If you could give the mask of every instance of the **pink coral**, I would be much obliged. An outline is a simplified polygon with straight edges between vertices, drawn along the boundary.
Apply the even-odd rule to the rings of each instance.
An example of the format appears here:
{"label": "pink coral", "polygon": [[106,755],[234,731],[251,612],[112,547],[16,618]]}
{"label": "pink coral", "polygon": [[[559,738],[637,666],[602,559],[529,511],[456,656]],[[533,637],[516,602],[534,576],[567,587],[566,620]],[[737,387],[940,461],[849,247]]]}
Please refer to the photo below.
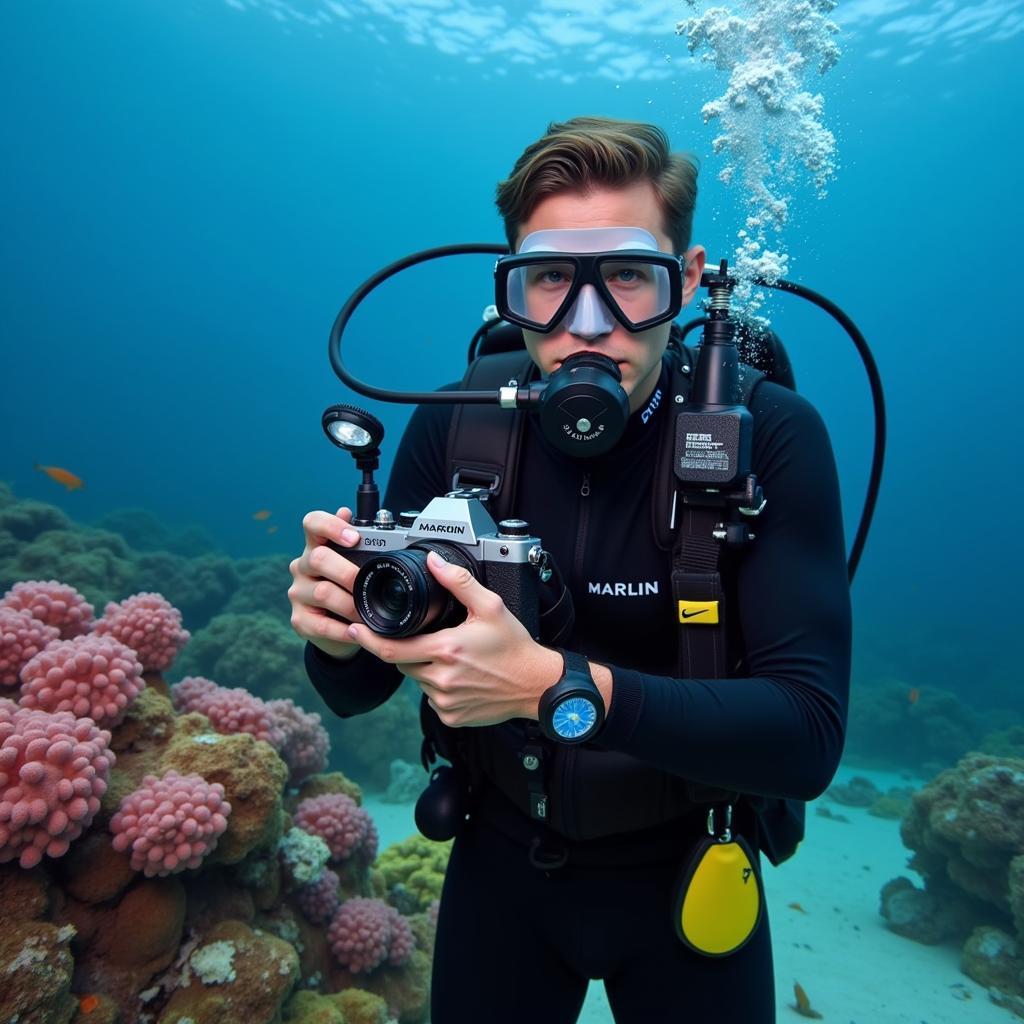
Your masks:
{"label": "pink coral", "polygon": [[295,895],[301,911],[308,920],[316,924],[322,924],[331,920],[338,908],[340,901],[338,890],[340,880],[338,874],[328,868],[324,868],[319,878],[314,882],[299,889]]}
{"label": "pink coral", "polygon": [[333,861],[343,861],[357,854],[369,864],[377,857],[378,835],[376,827],[368,813],[346,794],[334,793],[305,799],[297,807],[294,818],[295,825],[310,833],[321,837],[327,844]]}
{"label": "pink coral", "polygon": [[289,767],[289,781],[293,786],[308,776],[321,771],[326,767],[330,748],[330,741],[319,714],[305,711],[290,699],[276,699],[266,703],[273,717],[273,722],[282,735],[279,750],[282,758]]}
{"label": "pink coral", "polygon": [[33,868],[46,855],[59,858],[90,823],[99,809],[101,798],[106,791],[109,770],[117,758],[108,749],[111,734],[92,723],[65,712],[51,714],[44,711],[18,708],[13,702],[0,699],[0,864],[17,858],[22,868]]}
{"label": "pink coral", "polygon": [[176,709],[183,713],[198,712],[207,717],[215,730],[221,734],[248,733],[279,748],[282,741],[282,732],[275,723],[274,716],[266,703],[243,688],[224,688],[203,677],[187,677],[172,687],[172,700]]}
{"label": "pink coral", "polygon": [[75,587],[53,580],[45,581],[29,580],[16,583],[0,600],[0,608],[4,607],[26,611],[39,621],[58,629],[60,639],[68,639],[89,633],[92,628],[94,619],[94,608]]}
{"label": "pink coral", "polygon": [[328,929],[328,941],[337,961],[354,974],[371,972],[386,961],[391,966],[401,966],[409,960],[416,943],[408,922],[397,910],[381,900],[358,897],[346,901],[335,914]]}
{"label": "pink coral", "polygon": [[119,852],[131,849],[131,868],[143,871],[146,876],[166,875],[198,867],[204,858],[215,849],[219,836],[225,831],[232,806],[224,800],[225,792],[220,783],[211,784],[197,774],[183,776],[170,769],[162,778],[147,774],[141,787],[123,799],[119,810],[111,819],[110,830],[114,835],[112,846]]}
{"label": "pink coral", "polygon": [[19,683],[21,670],[31,659],[59,636],[59,630],[35,618],[27,611],[9,607],[0,606],[0,686],[14,686]]}
{"label": "pink coral", "polygon": [[178,654],[190,638],[190,633],[181,627],[181,613],[159,594],[143,592],[129,597],[119,604],[112,602],[107,604],[102,618],[95,623],[94,634],[112,636],[136,652],[146,671],[164,671],[172,665]]}
{"label": "pink coral", "polygon": [[55,641],[29,661],[22,669],[21,707],[52,712],[69,711],[79,718],[91,717],[98,725],[112,727],[120,723],[128,707],[145,685],[142,675],[142,666],[132,650],[111,637],[101,637],[93,634],[64,641]]}
{"label": "pink coral", "polygon": [[191,676],[184,678],[172,687],[172,698],[175,709],[182,713],[197,712],[202,713],[202,706],[208,696],[216,692],[220,687],[213,681],[201,676]]}

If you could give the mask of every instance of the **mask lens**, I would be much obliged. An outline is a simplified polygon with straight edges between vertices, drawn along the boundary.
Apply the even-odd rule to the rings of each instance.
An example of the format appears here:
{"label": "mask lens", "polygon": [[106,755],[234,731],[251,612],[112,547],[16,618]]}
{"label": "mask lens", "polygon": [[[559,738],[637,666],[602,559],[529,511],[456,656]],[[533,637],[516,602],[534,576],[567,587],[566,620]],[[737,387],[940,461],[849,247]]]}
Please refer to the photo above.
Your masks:
{"label": "mask lens", "polygon": [[525,265],[514,269],[508,274],[507,293],[509,309],[517,315],[539,326],[547,326],[553,321],[572,284],[574,272],[574,264],[562,262],[546,262]]}
{"label": "mask lens", "polygon": [[669,310],[671,294],[669,272],[665,266],[638,260],[621,261],[609,260],[601,262],[601,277],[610,295],[626,318],[636,325],[665,314]]}

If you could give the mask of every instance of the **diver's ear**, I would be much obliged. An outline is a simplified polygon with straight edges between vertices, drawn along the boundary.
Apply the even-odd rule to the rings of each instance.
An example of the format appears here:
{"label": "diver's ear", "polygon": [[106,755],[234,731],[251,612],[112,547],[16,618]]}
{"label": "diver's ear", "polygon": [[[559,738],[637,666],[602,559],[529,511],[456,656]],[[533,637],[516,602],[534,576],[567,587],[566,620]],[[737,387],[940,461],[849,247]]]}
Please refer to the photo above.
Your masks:
{"label": "diver's ear", "polygon": [[700,245],[694,245],[688,249],[684,255],[685,263],[685,268],[683,284],[683,306],[688,305],[699,287],[706,260],[706,249]]}

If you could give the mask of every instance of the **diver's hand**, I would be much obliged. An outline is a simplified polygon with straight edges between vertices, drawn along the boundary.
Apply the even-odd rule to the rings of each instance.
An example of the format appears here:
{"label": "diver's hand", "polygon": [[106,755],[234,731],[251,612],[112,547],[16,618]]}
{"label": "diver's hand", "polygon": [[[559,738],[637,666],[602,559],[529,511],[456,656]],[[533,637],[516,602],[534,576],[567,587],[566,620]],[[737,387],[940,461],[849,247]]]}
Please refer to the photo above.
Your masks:
{"label": "diver's hand", "polygon": [[306,543],[302,555],[292,561],[289,568],[294,580],[287,592],[292,609],[291,626],[297,634],[331,656],[341,659],[352,658],[360,648],[346,634],[350,622],[363,622],[356,612],[351,591],[358,567],[327,544],[328,540],[343,547],[355,547],[360,535],[350,526],[352,513],[348,507],[341,507],[336,515],[323,511],[311,511],[302,519]]}
{"label": "diver's hand", "polygon": [[494,725],[512,718],[536,718],[540,695],[562,675],[562,655],[535,642],[521,622],[509,611],[499,595],[485,588],[463,567],[452,565],[431,552],[426,562],[434,576],[468,611],[467,619],[460,625],[428,634],[395,640],[377,635],[363,623],[348,627],[348,636],[382,660],[396,664],[403,673],[417,682],[443,723],[452,727]]}

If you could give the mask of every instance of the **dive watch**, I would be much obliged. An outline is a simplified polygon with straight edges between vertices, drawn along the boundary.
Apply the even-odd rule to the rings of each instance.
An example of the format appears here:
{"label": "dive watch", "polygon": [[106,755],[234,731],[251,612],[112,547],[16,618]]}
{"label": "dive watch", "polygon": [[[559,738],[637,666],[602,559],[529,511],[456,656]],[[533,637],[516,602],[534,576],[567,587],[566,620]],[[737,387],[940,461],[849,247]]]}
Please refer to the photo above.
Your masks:
{"label": "dive watch", "polygon": [[567,744],[581,743],[593,738],[603,723],[605,716],[604,701],[593,679],[587,659],[578,653],[561,650],[564,666],[562,677],[544,692],[540,699],[538,709],[539,726],[545,736],[554,741]]}

